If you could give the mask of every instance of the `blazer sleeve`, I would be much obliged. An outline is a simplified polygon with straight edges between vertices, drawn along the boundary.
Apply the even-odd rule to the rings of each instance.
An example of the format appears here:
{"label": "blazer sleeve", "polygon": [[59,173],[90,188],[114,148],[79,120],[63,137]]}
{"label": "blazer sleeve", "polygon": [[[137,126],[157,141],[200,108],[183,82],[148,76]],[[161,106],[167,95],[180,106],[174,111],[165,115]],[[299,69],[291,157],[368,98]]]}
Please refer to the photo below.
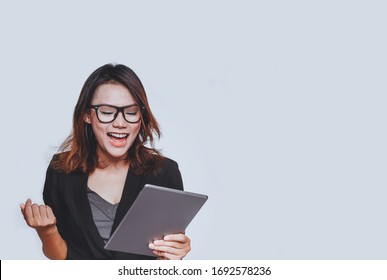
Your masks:
{"label": "blazer sleeve", "polygon": [[63,186],[65,182],[64,174],[60,173],[49,166],[47,169],[43,192],[43,199],[45,204],[51,207],[56,218],[56,225],[58,229],[60,235],[67,244],[67,254],[66,259],[79,259],[81,258],[79,254],[68,242],[70,237],[68,232],[69,226],[67,222],[66,224],[65,214],[67,210],[64,203],[64,195]]}
{"label": "blazer sleeve", "polygon": [[170,162],[167,174],[167,185],[172,188],[180,190],[184,190],[182,178],[177,162],[170,160]]}
{"label": "blazer sleeve", "polygon": [[62,202],[62,195],[59,189],[59,176],[58,172],[53,169],[50,165],[47,169],[46,175],[43,192],[43,199],[45,204],[51,207],[56,218],[56,223],[59,232],[63,239],[67,240],[66,239],[65,233],[63,229],[62,220],[63,222],[62,215],[63,211]]}
{"label": "blazer sleeve", "polygon": [[[56,225],[58,229],[60,235],[67,244],[68,237],[66,231],[66,227],[64,219],[64,215],[65,211],[63,200],[63,191],[61,188],[61,184],[63,184],[63,177],[60,173],[49,166],[47,169],[46,175],[43,192],[43,199],[45,204],[51,207],[56,218]],[[67,254],[66,259],[75,259],[79,258],[74,252],[71,246],[67,246]]]}

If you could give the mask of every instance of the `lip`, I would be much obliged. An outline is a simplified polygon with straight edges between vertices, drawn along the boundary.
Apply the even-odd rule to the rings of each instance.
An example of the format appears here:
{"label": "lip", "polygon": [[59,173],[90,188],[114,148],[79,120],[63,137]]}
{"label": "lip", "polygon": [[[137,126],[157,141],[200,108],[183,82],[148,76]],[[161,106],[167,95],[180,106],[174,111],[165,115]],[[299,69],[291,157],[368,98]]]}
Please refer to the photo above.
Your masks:
{"label": "lip", "polygon": [[129,134],[128,133],[124,133],[110,132],[111,133],[122,134],[126,134],[127,136],[120,139],[119,140],[112,137],[108,134],[107,135],[109,139],[109,142],[112,146],[117,147],[122,147],[126,145],[128,141]]}

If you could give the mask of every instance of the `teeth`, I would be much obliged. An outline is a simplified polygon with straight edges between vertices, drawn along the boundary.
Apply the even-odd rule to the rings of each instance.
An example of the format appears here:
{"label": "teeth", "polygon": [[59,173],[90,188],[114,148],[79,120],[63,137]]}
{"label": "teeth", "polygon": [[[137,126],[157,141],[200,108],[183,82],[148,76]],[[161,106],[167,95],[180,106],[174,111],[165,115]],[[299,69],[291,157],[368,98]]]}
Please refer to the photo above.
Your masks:
{"label": "teeth", "polygon": [[124,138],[128,136],[128,134],[113,133],[109,133],[107,134],[115,137],[118,138]]}

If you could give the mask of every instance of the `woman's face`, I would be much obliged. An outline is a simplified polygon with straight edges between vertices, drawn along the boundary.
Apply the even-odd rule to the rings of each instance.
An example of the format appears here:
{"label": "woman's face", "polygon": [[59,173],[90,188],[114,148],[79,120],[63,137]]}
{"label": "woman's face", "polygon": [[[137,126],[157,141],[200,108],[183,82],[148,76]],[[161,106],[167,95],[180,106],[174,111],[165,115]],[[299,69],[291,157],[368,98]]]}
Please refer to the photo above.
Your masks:
{"label": "woman's face", "polygon": [[[84,118],[85,122],[91,124],[97,143],[97,154],[100,161],[114,161],[118,159],[126,158],[129,149],[138,135],[141,125],[141,121],[134,123],[130,123],[125,120],[122,113],[119,113],[114,121],[110,123],[101,123],[97,117],[96,110],[91,109],[90,114],[86,114]],[[92,99],[91,104],[92,105],[106,104],[121,107],[136,104],[135,99],[127,88],[119,84],[101,84],[96,90]]]}

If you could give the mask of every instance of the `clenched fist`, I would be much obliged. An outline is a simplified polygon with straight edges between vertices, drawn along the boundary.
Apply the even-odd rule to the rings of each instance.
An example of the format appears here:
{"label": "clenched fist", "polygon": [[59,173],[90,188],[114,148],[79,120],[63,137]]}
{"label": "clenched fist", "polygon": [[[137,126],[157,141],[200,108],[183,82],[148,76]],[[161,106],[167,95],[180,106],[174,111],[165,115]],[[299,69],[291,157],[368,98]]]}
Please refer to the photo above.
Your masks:
{"label": "clenched fist", "polygon": [[37,230],[39,234],[43,234],[45,235],[50,233],[56,230],[56,218],[52,210],[49,206],[45,205],[32,204],[32,201],[28,198],[25,204],[20,204],[21,211],[27,224],[31,227]]}

